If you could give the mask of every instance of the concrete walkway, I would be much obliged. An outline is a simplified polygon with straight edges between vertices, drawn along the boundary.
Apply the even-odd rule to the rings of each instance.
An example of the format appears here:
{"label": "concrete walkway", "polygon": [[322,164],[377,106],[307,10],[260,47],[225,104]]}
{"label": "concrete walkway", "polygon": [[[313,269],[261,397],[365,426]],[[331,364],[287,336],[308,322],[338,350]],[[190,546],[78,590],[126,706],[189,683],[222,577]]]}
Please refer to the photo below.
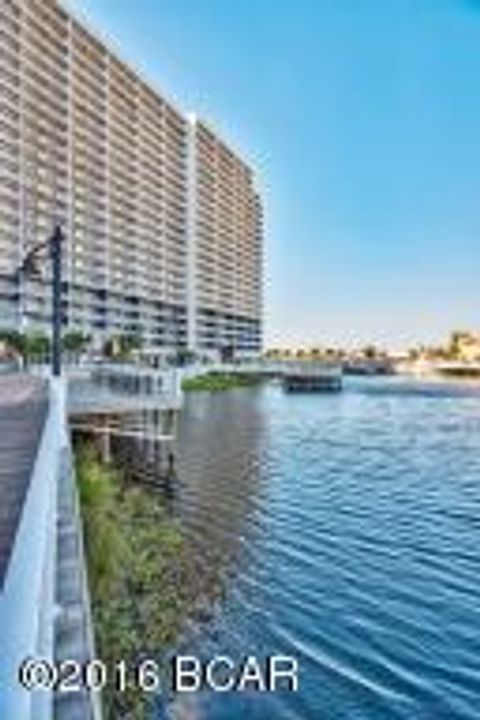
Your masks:
{"label": "concrete walkway", "polygon": [[31,477],[48,409],[48,395],[46,383],[42,379],[18,375],[0,377],[0,591],[2,590]]}

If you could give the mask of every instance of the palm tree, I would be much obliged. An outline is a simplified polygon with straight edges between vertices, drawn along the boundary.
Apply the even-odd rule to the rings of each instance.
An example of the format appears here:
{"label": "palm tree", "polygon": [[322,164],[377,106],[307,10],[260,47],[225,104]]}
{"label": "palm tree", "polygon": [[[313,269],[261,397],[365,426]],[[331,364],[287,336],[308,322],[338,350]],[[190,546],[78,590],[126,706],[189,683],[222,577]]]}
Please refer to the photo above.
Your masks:
{"label": "palm tree", "polygon": [[369,360],[375,360],[378,356],[379,355],[378,351],[376,347],[372,345],[367,345],[367,346],[363,348],[362,353],[364,357],[365,358]]}
{"label": "palm tree", "polygon": [[33,361],[42,361],[46,359],[50,351],[50,339],[46,334],[41,331],[36,331],[25,333],[15,330],[6,329],[0,331],[0,341],[4,343],[11,352],[21,358],[24,366]]}
{"label": "palm tree", "polygon": [[40,331],[34,331],[34,332],[26,334],[25,338],[24,355],[24,360],[28,362],[34,361],[39,362],[45,362],[50,352],[51,343],[50,338],[44,333]]}
{"label": "palm tree", "polygon": [[73,356],[76,362],[80,354],[87,348],[91,341],[91,336],[78,330],[72,330],[65,333],[63,337],[63,347],[65,351]]}

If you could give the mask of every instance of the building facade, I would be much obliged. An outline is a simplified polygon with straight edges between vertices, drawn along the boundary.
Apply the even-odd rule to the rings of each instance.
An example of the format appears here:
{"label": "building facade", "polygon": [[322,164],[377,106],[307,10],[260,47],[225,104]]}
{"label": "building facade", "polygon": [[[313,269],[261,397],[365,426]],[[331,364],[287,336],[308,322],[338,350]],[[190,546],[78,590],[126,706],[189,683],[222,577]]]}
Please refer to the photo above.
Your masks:
{"label": "building facade", "polygon": [[14,274],[28,250],[48,237],[59,222],[65,230],[63,303],[65,326],[91,333],[98,341],[124,334],[140,335],[145,346],[167,350],[184,348],[211,353],[227,349],[242,353],[256,353],[261,347],[262,221],[261,208],[251,169],[203,123],[183,113],[160,94],[92,32],[54,0],[2,0],[0,12],[0,326],[47,328],[51,314],[48,263],[43,263],[40,275],[26,278]]}
{"label": "building facade", "polygon": [[205,123],[190,115],[189,179],[191,204],[189,211],[191,250],[191,263],[189,283],[191,301],[189,305],[189,336],[191,345],[211,350],[221,347],[233,353],[252,353],[261,346],[262,289],[261,284],[263,222],[261,204],[254,185],[252,171]]}

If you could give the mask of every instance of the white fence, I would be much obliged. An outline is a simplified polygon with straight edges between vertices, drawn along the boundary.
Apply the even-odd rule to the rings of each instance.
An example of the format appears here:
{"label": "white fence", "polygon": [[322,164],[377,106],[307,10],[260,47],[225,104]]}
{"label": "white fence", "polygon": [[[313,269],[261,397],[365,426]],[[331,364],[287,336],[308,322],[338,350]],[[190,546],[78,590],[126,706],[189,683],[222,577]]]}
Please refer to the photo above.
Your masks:
{"label": "white fence", "polygon": [[114,412],[133,411],[144,409],[179,409],[182,403],[182,392],[181,387],[182,371],[176,368],[157,370],[129,365],[102,365],[70,371],[68,377],[68,406],[70,411],[74,413]]}

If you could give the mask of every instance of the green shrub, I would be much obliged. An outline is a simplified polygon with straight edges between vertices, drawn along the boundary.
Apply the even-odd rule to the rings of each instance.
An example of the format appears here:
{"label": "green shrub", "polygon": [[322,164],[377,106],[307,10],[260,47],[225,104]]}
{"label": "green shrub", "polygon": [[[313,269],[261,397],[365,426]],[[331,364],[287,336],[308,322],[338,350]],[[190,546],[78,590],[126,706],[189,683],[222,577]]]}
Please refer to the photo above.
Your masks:
{"label": "green shrub", "polygon": [[253,374],[231,373],[210,373],[206,375],[201,375],[191,378],[184,379],[182,383],[182,389],[185,391],[223,391],[235,388],[244,387],[249,387],[257,384],[262,380],[258,376]]}
{"label": "green shrub", "polygon": [[[77,477],[82,511],[90,588],[92,600],[97,654],[110,667],[122,659],[129,662],[132,668],[144,657],[158,659],[165,648],[175,641],[194,599],[185,543],[180,527],[168,514],[156,492],[139,485],[124,485],[119,471],[101,464],[91,446],[79,448],[76,454]],[[105,720],[142,720],[147,714],[147,696],[134,687],[129,687],[125,693],[120,693],[108,685],[103,694]]]}

